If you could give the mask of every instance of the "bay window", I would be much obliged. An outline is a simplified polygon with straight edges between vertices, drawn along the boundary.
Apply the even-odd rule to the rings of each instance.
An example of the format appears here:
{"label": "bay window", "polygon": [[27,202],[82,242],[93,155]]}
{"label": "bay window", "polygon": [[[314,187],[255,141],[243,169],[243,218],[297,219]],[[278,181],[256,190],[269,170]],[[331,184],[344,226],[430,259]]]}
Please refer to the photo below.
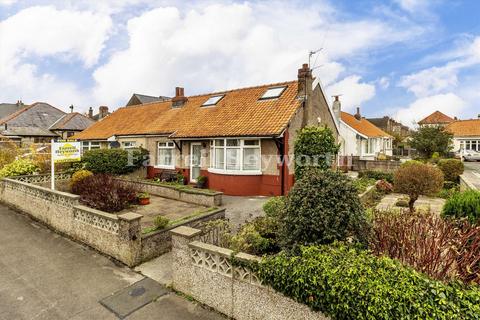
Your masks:
{"label": "bay window", "polygon": [[170,169],[174,169],[175,168],[174,157],[174,143],[172,142],[158,142],[157,161],[156,166],[160,168]]}
{"label": "bay window", "polygon": [[81,147],[82,155],[84,151],[86,151],[96,149],[100,149],[100,142],[98,141],[83,141]]}
{"label": "bay window", "polygon": [[242,139],[216,139],[211,141],[211,157],[210,168],[222,172],[240,173],[245,172],[247,175],[249,172],[256,173],[261,171],[260,162],[261,155],[260,146],[260,140]]}

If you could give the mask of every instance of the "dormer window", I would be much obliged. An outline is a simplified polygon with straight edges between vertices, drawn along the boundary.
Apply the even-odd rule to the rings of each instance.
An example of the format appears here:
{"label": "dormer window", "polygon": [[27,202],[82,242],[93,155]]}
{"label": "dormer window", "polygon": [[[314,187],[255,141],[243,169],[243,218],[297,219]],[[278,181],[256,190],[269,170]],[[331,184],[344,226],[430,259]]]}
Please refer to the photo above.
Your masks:
{"label": "dormer window", "polygon": [[212,106],[217,104],[225,95],[216,95],[218,96],[213,96],[211,97],[206,101],[201,105],[203,106]]}
{"label": "dormer window", "polygon": [[268,88],[264,94],[260,97],[260,100],[273,99],[280,97],[287,87],[288,86],[279,86],[281,87],[276,87]]}

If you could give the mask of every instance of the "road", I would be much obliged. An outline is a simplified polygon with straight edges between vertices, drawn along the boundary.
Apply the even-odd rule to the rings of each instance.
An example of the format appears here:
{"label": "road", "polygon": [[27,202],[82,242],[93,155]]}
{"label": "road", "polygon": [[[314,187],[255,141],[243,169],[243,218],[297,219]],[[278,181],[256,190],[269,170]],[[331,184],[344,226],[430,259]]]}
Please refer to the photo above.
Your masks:
{"label": "road", "polygon": [[[137,282],[145,278],[142,275],[96,252],[73,241],[66,239],[27,217],[0,205],[0,320],[25,319],[90,319],[119,319],[116,315],[99,303],[99,301]],[[205,309],[194,303],[188,301],[162,287],[166,294],[128,315],[125,319],[139,320],[152,319],[197,319],[225,319],[217,313]]]}
{"label": "road", "polygon": [[468,177],[469,181],[470,181],[476,186],[479,191],[480,189],[480,162],[464,162],[465,170],[464,174]]}

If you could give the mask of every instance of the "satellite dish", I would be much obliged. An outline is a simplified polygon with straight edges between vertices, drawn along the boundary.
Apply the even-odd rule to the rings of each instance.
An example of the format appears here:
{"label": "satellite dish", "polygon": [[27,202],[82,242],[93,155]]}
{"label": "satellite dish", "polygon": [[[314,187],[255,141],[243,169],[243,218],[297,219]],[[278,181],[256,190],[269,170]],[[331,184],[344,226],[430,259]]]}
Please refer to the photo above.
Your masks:
{"label": "satellite dish", "polygon": [[110,142],[110,147],[113,148],[120,148],[121,145],[120,144],[118,141],[114,141]]}

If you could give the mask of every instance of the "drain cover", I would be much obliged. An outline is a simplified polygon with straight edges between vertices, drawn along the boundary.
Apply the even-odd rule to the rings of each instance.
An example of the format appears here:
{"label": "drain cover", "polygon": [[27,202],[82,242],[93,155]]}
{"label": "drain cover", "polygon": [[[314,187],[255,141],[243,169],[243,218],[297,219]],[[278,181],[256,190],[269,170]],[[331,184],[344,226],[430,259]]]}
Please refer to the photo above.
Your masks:
{"label": "drain cover", "polygon": [[100,303],[105,307],[122,319],[139,309],[160,297],[168,293],[168,290],[163,286],[149,278],[145,278],[130,286],[119,291],[112,295],[101,300]]}

